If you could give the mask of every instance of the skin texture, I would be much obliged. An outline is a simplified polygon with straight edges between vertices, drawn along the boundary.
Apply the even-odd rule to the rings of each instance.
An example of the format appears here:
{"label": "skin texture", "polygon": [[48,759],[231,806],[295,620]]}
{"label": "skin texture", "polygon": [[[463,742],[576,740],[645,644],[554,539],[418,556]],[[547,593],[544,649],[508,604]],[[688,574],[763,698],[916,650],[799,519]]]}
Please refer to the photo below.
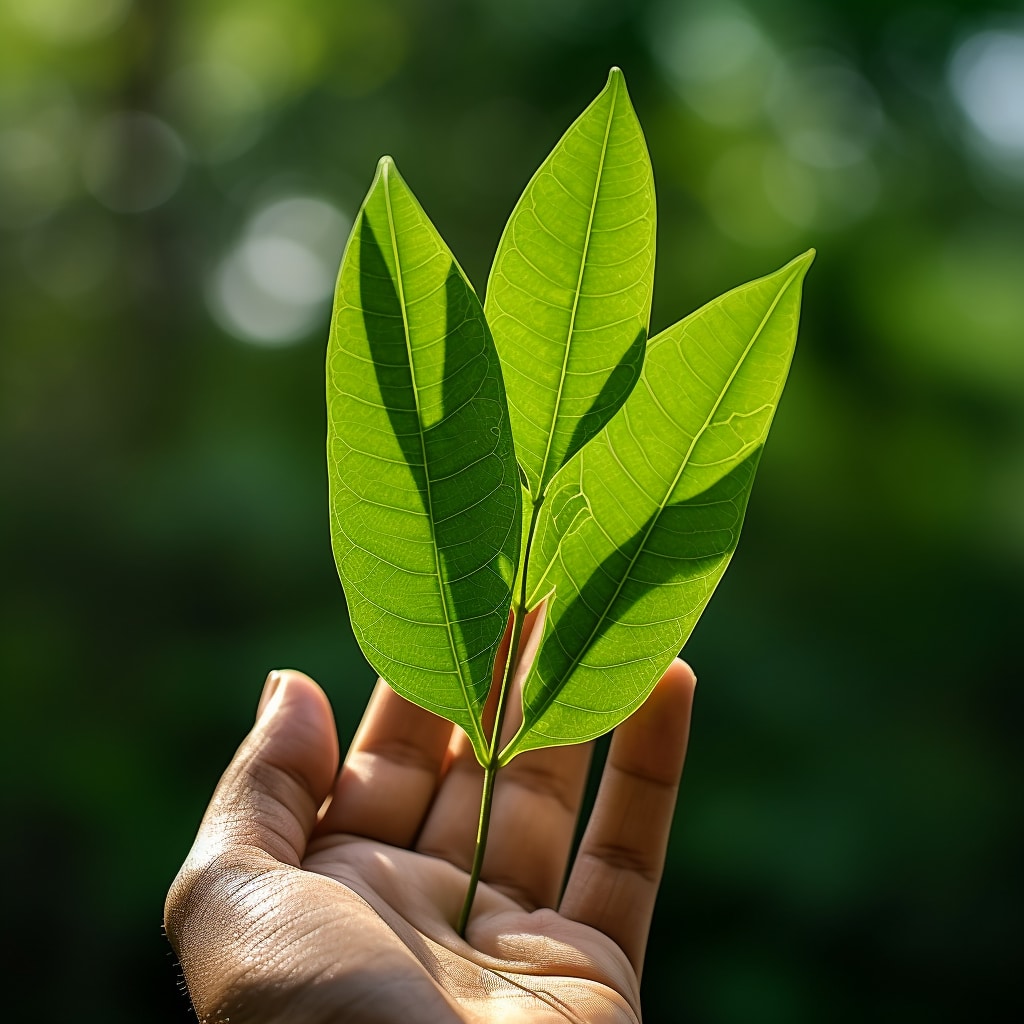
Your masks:
{"label": "skin texture", "polygon": [[455,931],[473,851],[482,774],[462,733],[378,683],[341,770],[336,725],[326,696],[313,680],[293,670],[270,673],[255,722],[215,790],[193,847],[166,897],[165,926],[202,1024],[320,1024],[490,1022],[639,1022],[639,978],[685,752],[694,684],[691,669],[677,659],[648,701],[614,733],[593,812],[571,870],[568,861],[591,755],[589,744],[521,754],[498,774],[484,869],[464,940]]}

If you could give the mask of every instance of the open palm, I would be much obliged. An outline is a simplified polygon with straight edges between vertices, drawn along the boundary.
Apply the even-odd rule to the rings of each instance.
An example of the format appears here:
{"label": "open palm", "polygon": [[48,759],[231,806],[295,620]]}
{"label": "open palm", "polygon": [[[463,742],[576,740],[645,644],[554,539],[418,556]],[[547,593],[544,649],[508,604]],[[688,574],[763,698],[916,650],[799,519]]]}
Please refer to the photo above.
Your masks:
{"label": "open palm", "polygon": [[585,836],[565,880],[591,753],[586,745],[531,752],[514,759],[498,776],[482,878],[464,938],[454,928],[466,890],[475,834],[482,774],[462,733],[379,684],[340,773],[337,733],[328,701],[316,683],[295,671],[271,675],[256,724],[224,774],[202,822],[195,844],[169,892],[164,919],[200,1020],[206,1024],[385,1022],[440,1024],[450,1021],[639,1021],[639,977],[685,749],[693,687],[692,672],[677,660],[644,706],[616,730]]}

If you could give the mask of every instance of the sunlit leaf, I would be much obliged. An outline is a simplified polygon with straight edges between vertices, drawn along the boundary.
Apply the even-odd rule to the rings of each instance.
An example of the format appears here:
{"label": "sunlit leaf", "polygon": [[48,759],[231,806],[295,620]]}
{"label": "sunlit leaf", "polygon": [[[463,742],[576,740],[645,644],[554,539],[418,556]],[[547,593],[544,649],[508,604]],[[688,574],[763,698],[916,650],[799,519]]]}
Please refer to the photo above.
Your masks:
{"label": "sunlit leaf", "polygon": [[[495,773],[521,751],[589,740],[611,731],[640,706],[688,638],[736,549],[756,468],[786,379],[796,339],[802,283],[813,249],[770,276],[734,289],[647,342],[654,262],[654,190],[647,150],[620,71],[613,69],[603,91],[572,126],[532,179],[510,217],[492,267],[485,311],[440,237],[386,157],[357,218],[339,275],[328,360],[328,439],[333,545],[356,636],[368,660],[399,693],[465,729],[484,771],[477,841],[457,930],[464,935],[482,869]],[[496,744],[512,693],[522,693],[523,725],[500,753]],[[512,654],[495,669],[495,655],[507,626]],[[482,712],[492,686],[496,696],[493,728]]]}
{"label": "sunlit leaf", "polygon": [[531,606],[550,594],[544,642],[523,687],[523,728],[502,754],[503,764],[522,750],[592,739],[612,729],[640,705],[685,642],[735,550],[754,474],[788,371],[796,339],[802,280],[813,258],[812,250],[770,276],[728,292],[649,342],[642,379],[616,417],[555,478],[531,555],[528,591]]}
{"label": "sunlit leaf", "polygon": [[371,665],[403,696],[463,727],[482,762],[488,753],[481,721],[495,653],[507,621],[520,543],[520,484],[498,358],[478,300],[453,257],[388,158],[383,159],[352,232],[339,275],[327,363],[328,401],[328,450],[332,543],[356,638]]}
{"label": "sunlit leaf", "polygon": [[643,134],[628,97],[622,72],[614,68],[603,91],[573,124],[532,178],[512,213],[498,247],[487,288],[485,310],[501,358],[519,461],[535,501],[559,468],[606,424],[628,395],[639,375],[648,331],[654,273],[655,201],[652,171]]}

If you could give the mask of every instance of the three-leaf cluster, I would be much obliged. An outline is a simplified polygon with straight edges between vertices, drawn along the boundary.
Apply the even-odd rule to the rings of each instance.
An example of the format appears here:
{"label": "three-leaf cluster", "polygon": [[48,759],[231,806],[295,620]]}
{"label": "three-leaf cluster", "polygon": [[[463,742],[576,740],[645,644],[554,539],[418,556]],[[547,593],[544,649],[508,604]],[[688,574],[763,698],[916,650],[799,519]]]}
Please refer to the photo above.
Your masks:
{"label": "three-leaf cluster", "polygon": [[[591,740],[615,727],[640,705],[687,639],[733,554],[761,451],[788,371],[797,333],[801,287],[813,250],[766,277],[732,290],[648,341],[655,249],[655,194],[649,155],[620,70],[613,68],[606,86],[539,167],[513,211],[497,248],[483,304],[389,158],[382,159],[353,229],[340,269],[328,354],[328,451],[332,543],[356,638],[369,662],[401,695],[465,729],[481,764],[494,769],[526,749]],[[511,613],[517,625],[547,598],[541,643],[522,685],[522,726],[502,750],[485,723],[484,708],[494,676],[506,688],[511,674],[493,663]]]}

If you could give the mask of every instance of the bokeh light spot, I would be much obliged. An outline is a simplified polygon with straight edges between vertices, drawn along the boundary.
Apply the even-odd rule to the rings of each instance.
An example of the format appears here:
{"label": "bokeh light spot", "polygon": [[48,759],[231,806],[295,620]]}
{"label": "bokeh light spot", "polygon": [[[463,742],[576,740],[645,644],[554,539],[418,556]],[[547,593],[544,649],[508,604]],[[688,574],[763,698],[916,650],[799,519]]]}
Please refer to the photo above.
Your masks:
{"label": "bokeh light spot", "polygon": [[225,255],[208,282],[207,298],[210,311],[222,328],[234,337],[257,344],[277,345],[295,342],[310,332],[326,313],[350,220],[328,201],[310,196],[290,196],[264,205],[251,216],[239,241]]}
{"label": "bokeh light spot", "polygon": [[203,161],[214,163],[237,157],[252,145],[259,136],[264,120],[264,98],[255,80],[239,67],[223,62],[203,62],[182,67],[172,75],[165,85],[162,95],[168,115],[185,140],[191,155]]}
{"label": "bokeh light spot", "polygon": [[251,278],[270,299],[299,306],[317,303],[329,292],[332,283],[326,266],[309,247],[290,239],[272,236],[251,238],[243,247],[242,255]]}
{"label": "bokeh light spot", "polygon": [[52,138],[41,132],[28,129],[16,129],[0,133],[0,227],[26,227],[44,219],[66,198],[71,188],[71,176],[58,146]]}
{"label": "bokeh light spot", "polygon": [[800,227],[808,227],[814,224],[819,208],[819,196],[815,176],[809,169],[794,161],[785,152],[774,150],[765,154],[762,164],[763,183],[768,200],[783,217],[791,223]]}
{"label": "bokeh light spot", "polygon": [[762,111],[770,84],[775,76],[779,60],[770,42],[745,8],[738,4],[725,2],[688,8],[667,4],[655,10],[649,28],[651,49],[666,76],[675,86],[681,97],[699,117],[711,123],[732,126],[742,126],[754,120]]}
{"label": "bokeh light spot", "polygon": [[81,128],[78,106],[72,93],[64,83],[40,77],[19,80],[12,77],[0,82],[0,191],[0,227],[21,228],[32,226],[47,218],[72,197],[77,188],[76,167]]}
{"label": "bokeh light spot", "polygon": [[881,178],[875,163],[868,158],[858,162],[838,167],[819,169],[815,179],[822,201],[820,215],[817,219],[817,226],[830,229],[841,229],[867,216],[878,204],[881,194]]}
{"label": "bokeh light spot", "polygon": [[773,119],[792,157],[810,166],[829,169],[853,165],[867,158],[884,126],[885,118],[876,94],[861,74],[844,64],[837,55],[824,51],[796,55],[787,71],[777,79],[769,105]]}
{"label": "bokeh light spot", "polygon": [[166,123],[147,113],[123,112],[109,115],[100,121],[94,129],[86,146],[83,163],[83,173],[87,188],[104,206],[116,212],[139,213],[155,208],[168,200],[178,188],[183,177],[185,157],[184,148],[178,136]]}
{"label": "bokeh light spot", "polygon": [[239,69],[254,80],[267,97],[285,96],[301,84],[303,76],[302,18],[300,9],[290,18],[288,8],[260,10],[257,6],[240,4],[225,6],[212,15],[212,23],[202,41],[201,62],[206,64],[225,63]]}
{"label": "bokeh light spot", "polygon": [[949,80],[954,96],[973,127],[986,142],[1014,156],[1024,156],[1024,30],[986,30],[970,36],[957,47],[949,66]]}
{"label": "bokeh light spot", "polygon": [[39,38],[51,44],[72,45],[89,42],[107,35],[121,25],[131,6],[131,0],[7,0],[7,7],[15,19]]}

